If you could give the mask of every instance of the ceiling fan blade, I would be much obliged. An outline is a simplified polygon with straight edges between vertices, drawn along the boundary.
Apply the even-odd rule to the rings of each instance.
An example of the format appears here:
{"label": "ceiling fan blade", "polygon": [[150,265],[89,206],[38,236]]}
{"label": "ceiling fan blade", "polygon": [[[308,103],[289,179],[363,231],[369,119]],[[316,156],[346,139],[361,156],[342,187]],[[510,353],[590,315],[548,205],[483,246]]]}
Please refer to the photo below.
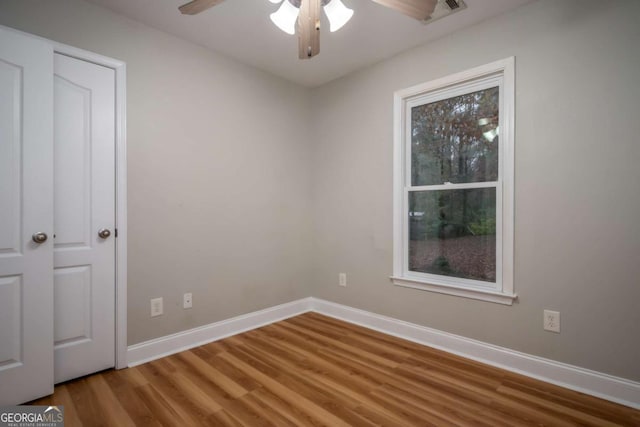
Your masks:
{"label": "ceiling fan blade", "polygon": [[178,8],[182,14],[193,15],[197,14],[214,6],[218,4],[223,2],[225,0],[194,0],[190,2],[182,5]]}
{"label": "ceiling fan blade", "polygon": [[299,37],[299,59],[308,59],[320,53],[320,22],[321,0],[302,0],[301,3],[297,26]]}
{"label": "ceiling fan blade", "polygon": [[438,0],[373,0],[374,2],[393,9],[418,20],[423,21],[427,20],[431,15],[435,9]]}

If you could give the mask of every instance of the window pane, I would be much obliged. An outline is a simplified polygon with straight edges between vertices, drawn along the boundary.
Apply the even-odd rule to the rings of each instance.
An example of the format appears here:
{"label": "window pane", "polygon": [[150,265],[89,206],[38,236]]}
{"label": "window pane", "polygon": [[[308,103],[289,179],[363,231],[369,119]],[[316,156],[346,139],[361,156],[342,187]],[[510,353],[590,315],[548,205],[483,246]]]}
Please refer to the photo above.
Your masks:
{"label": "window pane", "polygon": [[496,181],[498,177],[499,88],[495,87],[414,107],[411,112],[411,182],[412,186],[442,184],[446,182],[457,183]]}
{"label": "window pane", "polygon": [[492,282],[496,282],[496,188],[476,189],[411,192],[409,196],[409,270],[419,272]]}

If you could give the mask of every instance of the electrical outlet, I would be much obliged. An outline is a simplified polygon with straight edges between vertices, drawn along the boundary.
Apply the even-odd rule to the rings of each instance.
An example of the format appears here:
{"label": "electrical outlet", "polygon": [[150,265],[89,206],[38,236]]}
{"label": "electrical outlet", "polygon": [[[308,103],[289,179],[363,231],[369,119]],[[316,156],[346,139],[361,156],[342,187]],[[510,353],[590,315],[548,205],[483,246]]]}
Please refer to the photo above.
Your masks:
{"label": "electrical outlet", "polygon": [[163,314],[163,298],[159,297],[161,298],[157,298],[151,299],[151,317],[154,317],[159,316]]}
{"label": "electrical outlet", "polygon": [[339,286],[346,287],[347,285],[347,280],[346,273],[339,273]]}
{"label": "electrical outlet", "polygon": [[186,309],[192,308],[192,293],[185,293],[183,296],[183,308]]}
{"label": "electrical outlet", "polygon": [[544,310],[544,321],[543,326],[545,330],[553,332],[560,333],[560,313],[556,311]]}

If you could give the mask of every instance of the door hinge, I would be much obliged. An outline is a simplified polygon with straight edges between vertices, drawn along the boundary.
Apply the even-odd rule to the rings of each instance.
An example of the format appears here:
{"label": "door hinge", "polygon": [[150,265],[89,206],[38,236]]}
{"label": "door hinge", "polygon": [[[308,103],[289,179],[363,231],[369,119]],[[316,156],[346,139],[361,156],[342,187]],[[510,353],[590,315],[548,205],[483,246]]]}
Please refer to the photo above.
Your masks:
{"label": "door hinge", "polygon": [[118,236],[118,230],[116,227],[114,230],[114,237],[117,238]]}

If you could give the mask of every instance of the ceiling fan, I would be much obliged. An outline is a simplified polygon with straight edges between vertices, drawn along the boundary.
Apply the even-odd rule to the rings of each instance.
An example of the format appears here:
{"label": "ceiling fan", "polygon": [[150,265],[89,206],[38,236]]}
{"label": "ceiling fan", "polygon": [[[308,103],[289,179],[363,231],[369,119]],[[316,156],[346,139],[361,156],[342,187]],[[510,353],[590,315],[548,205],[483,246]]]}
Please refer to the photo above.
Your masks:
{"label": "ceiling fan", "polygon": [[[273,22],[284,31],[290,34],[298,33],[299,59],[309,59],[320,53],[320,21],[321,7],[325,10],[329,18],[332,32],[346,23],[353,12],[342,4],[340,0],[268,0],[274,3],[282,3],[280,9],[271,16]],[[420,21],[425,21],[430,18],[439,0],[371,0],[377,3],[395,10]],[[179,7],[181,14],[194,15],[225,1],[223,0],[194,0]],[[331,15],[340,15],[333,19]],[[279,22],[280,18],[285,18]]]}

